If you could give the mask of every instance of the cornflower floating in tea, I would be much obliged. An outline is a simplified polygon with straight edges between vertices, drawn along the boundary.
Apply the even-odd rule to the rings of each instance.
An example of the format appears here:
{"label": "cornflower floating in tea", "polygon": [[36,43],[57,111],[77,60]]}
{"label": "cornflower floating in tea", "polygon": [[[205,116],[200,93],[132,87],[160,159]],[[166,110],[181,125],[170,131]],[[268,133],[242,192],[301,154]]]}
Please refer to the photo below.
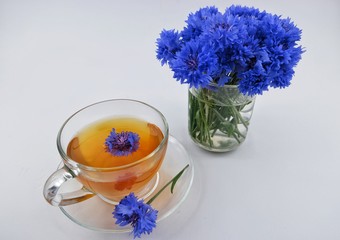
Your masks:
{"label": "cornflower floating in tea", "polygon": [[116,132],[115,128],[112,128],[112,131],[111,131],[109,136],[107,137],[105,141],[106,151],[111,153],[112,155],[117,156],[126,156],[136,151],[139,147],[139,142],[140,138],[138,134],[136,133],[131,132],[127,131],[123,131],[119,133]]}
{"label": "cornflower floating in tea", "polygon": [[148,202],[144,203],[144,200],[138,200],[138,199],[133,192],[123,198],[115,208],[112,213],[114,218],[116,218],[116,223],[120,226],[125,226],[129,224],[133,227],[132,233],[134,234],[134,238],[140,238],[142,234],[150,234],[156,226],[156,222],[158,214],[158,212],[156,209],[152,208],[151,204],[171,183],[171,192],[172,194],[176,183],[181,176],[184,172],[189,166],[188,164],[172,179],[155,194]]}

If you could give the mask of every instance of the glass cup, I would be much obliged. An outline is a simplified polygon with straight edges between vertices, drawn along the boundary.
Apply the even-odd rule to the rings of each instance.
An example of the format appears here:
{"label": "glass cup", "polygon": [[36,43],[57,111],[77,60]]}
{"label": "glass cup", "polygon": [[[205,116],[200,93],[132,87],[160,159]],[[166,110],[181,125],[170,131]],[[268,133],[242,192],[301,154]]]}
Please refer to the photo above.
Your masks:
{"label": "glass cup", "polygon": [[[112,204],[116,204],[125,196],[132,192],[140,198],[145,198],[149,196],[157,186],[159,177],[158,171],[162,163],[166,153],[169,136],[168,124],[162,113],[153,107],[145,103],[139,101],[127,99],[115,99],[100,102],[90,105],[78,111],[68,118],[59,131],[57,138],[57,148],[63,161],[61,167],[52,174],[46,182],[43,191],[45,199],[53,206],[64,206],[80,202],[96,195],[105,201]],[[94,123],[109,118],[130,118],[139,119],[158,127],[162,133],[163,137],[158,146],[150,153],[140,159],[134,159],[132,163],[127,164],[114,167],[95,167],[80,163],[68,156],[67,151],[68,145],[78,132],[87,126]],[[61,189],[63,185],[71,180],[77,180],[83,185],[80,189],[72,192],[62,193]]]}

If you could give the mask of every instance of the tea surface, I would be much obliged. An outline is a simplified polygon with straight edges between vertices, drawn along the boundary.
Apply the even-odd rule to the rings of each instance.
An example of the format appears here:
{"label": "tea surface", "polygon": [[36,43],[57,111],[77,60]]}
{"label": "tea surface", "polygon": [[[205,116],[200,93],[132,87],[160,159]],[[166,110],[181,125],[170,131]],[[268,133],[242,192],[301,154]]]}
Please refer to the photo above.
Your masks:
{"label": "tea surface", "polygon": [[[67,154],[70,158],[79,163],[87,166],[103,168],[122,166],[139,160],[151,153],[151,152],[157,148],[164,137],[162,132],[156,125],[137,118],[111,118],[96,122],[82,129],[70,142],[67,149]],[[106,151],[105,145],[105,141],[113,128],[117,131],[115,132],[130,131],[138,134],[140,138],[139,143],[139,148],[134,152],[126,156],[114,156],[109,152]]]}

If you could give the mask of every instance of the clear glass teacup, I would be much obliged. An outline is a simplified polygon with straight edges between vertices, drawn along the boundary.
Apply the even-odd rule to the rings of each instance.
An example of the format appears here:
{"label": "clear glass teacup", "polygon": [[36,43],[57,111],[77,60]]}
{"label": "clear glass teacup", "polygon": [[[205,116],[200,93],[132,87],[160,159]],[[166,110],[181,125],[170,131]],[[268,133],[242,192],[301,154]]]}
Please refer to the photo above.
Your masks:
{"label": "clear glass teacup", "polygon": [[[125,196],[132,192],[140,198],[147,198],[157,186],[159,176],[158,171],[161,166],[166,153],[169,136],[168,124],[162,113],[155,108],[145,103],[129,99],[113,99],[92,104],[78,111],[68,118],[62,126],[57,137],[57,147],[63,162],[60,168],[49,177],[45,184],[43,192],[46,200],[53,206],[64,206],[80,202],[96,195],[108,203],[116,204]],[[77,180],[82,184],[82,188],[73,192],[61,193],[60,188],[70,180]]]}

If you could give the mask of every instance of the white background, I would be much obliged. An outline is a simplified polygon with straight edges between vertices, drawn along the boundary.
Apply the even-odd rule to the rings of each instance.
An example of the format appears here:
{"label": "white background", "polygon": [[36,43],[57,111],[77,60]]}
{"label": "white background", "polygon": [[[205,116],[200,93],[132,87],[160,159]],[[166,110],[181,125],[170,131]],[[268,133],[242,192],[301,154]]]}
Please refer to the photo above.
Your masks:
{"label": "white background", "polygon": [[[78,239],[85,240],[132,239],[128,234],[116,234],[91,231],[77,225],[64,216],[60,210],[47,204],[42,195],[42,188],[46,179],[55,169],[60,160],[55,145],[56,134],[64,120],[79,108],[98,101],[114,98],[133,98],[147,102],[162,111],[169,122],[171,134],[183,143],[195,162],[195,177],[193,187],[187,199],[175,213],[165,220],[160,222],[152,234],[143,239],[179,239],[276,240],[324,239],[331,240],[340,239],[340,152],[339,148],[340,124],[339,97],[340,81],[339,76],[340,56],[340,0],[310,0],[202,1],[159,0],[129,1],[104,0],[100,1],[79,0],[37,1],[0,0],[0,148],[1,152],[0,183],[1,194],[0,207],[0,240],[13,239]],[[222,11],[231,4],[243,4],[291,18],[303,31],[301,43],[306,50],[298,67],[291,86],[283,90],[272,89],[257,98],[248,136],[244,144],[234,152],[220,154],[213,154],[200,149],[190,141],[187,131],[187,87],[176,82],[167,66],[161,67],[155,56],[155,42],[162,29],[182,29],[188,13],[205,6],[215,5]]]}

